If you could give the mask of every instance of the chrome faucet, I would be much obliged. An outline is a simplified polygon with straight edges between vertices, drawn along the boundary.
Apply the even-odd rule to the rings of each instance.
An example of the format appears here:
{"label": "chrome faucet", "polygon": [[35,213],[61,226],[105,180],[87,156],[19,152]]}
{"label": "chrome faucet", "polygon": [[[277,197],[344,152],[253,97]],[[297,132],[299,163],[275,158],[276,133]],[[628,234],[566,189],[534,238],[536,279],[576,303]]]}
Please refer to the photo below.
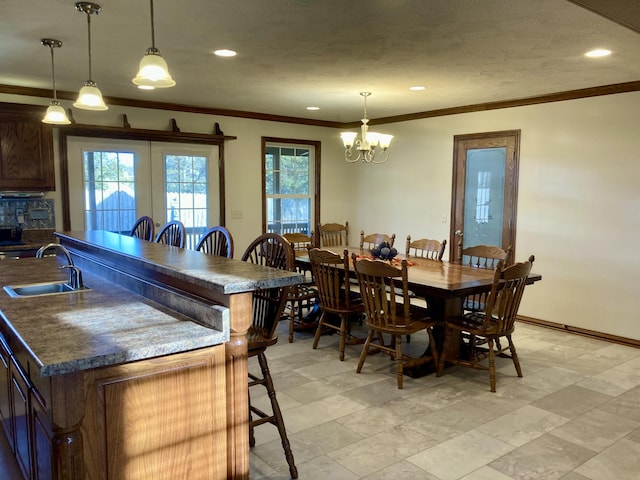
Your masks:
{"label": "chrome faucet", "polygon": [[71,288],[75,290],[78,289],[84,289],[84,285],[82,277],[82,273],[80,269],[76,266],[72,265],[64,265],[59,268],[69,268],[69,278],[68,283]]}
{"label": "chrome faucet", "polygon": [[69,278],[67,282],[72,289],[83,289],[84,287],[81,270],[76,266],[74,264],[70,252],[63,245],[56,243],[50,243],[37,250],[36,254],[36,258],[42,258],[48,250],[52,250],[53,249],[61,251],[66,257],[68,264],[60,267],[69,269]]}
{"label": "chrome faucet", "polygon": [[74,264],[70,253],[67,248],[60,244],[56,243],[50,243],[37,250],[36,254],[36,258],[42,258],[47,251],[51,249],[55,249],[61,251],[65,256],[67,260],[69,266],[73,266]]}

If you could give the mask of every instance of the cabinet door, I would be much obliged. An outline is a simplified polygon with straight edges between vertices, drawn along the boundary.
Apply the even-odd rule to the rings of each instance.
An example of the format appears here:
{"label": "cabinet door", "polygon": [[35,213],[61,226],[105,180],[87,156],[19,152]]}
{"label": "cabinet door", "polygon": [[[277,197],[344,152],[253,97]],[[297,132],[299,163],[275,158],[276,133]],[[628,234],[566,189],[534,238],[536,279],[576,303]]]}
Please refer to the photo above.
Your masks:
{"label": "cabinet door", "polygon": [[10,351],[3,338],[0,334],[0,424],[10,442],[13,437],[11,426],[10,381],[9,365],[10,359]]}
{"label": "cabinet door", "polygon": [[33,439],[32,443],[33,451],[32,455],[33,459],[33,480],[52,480],[52,433],[51,424],[48,418],[44,401],[33,388],[30,392],[31,408],[31,416]]}
{"label": "cabinet door", "polygon": [[42,123],[41,118],[44,110],[24,107],[7,107],[8,104],[0,104],[0,190],[33,191],[51,191],[55,189],[55,178],[53,154],[53,135],[51,126]]}
{"label": "cabinet door", "polygon": [[11,388],[11,393],[13,405],[13,410],[14,450],[16,458],[25,478],[31,478],[31,472],[29,450],[29,391],[28,384],[20,369],[11,358],[10,366]]}

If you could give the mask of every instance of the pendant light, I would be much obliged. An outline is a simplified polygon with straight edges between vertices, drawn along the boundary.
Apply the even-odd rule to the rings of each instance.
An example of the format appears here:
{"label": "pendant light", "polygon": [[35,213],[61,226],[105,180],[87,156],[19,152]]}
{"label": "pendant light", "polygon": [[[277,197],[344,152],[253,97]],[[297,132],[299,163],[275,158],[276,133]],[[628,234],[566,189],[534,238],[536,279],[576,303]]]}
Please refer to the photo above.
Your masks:
{"label": "pendant light", "polygon": [[44,123],[58,125],[65,125],[71,123],[67,116],[65,111],[57,99],[57,94],[55,80],[54,57],[54,48],[58,48],[62,47],[62,43],[60,40],[52,39],[41,39],[41,44],[50,48],[51,57],[52,73],[53,99],[50,104],[42,121]]}
{"label": "pendant light", "polygon": [[79,2],[75,4],[76,10],[87,15],[88,35],[88,48],[89,70],[89,80],[85,81],[83,86],[80,91],[77,99],[73,106],[80,109],[101,111],[109,109],[103,100],[102,95],[95,82],[92,80],[91,59],[91,15],[100,13],[101,9],[100,5],[89,2]]}
{"label": "pendant light", "polygon": [[139,63],[139,70],[136,77],[131,81],[140,88],[144,89],[165,88],[174,86],[176,83],[169,73],[167,64],[161,55],[159,50],[155,46],[154,13],[153,0],[150,0],[151,24],[151,34],[152,46],[147,49],[146,53]]}

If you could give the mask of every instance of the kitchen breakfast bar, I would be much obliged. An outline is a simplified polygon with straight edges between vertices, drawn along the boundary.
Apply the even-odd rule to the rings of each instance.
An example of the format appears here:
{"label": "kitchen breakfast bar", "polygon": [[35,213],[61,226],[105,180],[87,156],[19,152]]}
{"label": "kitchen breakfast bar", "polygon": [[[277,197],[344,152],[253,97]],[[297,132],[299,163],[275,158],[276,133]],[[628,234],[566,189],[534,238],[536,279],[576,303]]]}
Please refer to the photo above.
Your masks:
{"label": "kitchen breakfast bar", "polygon": [[55,293],[15,296],[15,292],[27,292],[24,285],[68,283],[69,270],[65,256],[0,261],[1,286],[13,287],[13,296],[0,289],[0,421],[25,478],[34,479],[245,479],[249,477],[249,462],[246,333],[251,323],[252,291],[258,288],[286,286],[302,281],[298,274],[155,243],[104,231],[56,232],[60,244],[69,251],[75,268],[80,269],[84,288]]}

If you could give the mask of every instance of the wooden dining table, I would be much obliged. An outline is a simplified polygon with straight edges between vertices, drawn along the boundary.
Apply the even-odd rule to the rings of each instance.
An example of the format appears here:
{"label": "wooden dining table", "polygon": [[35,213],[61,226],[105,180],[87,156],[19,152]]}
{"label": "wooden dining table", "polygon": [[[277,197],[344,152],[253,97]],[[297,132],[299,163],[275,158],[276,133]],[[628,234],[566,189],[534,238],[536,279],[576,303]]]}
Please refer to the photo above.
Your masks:
{"label": "wooden dining table", "polygon": [[[434,329],[434,335],[437,343],[442,345],[444,334],[444,321],[462,315],[464,298],[468,295],[490,291],[492,285],[494,273],[493,269],[483,269],[452,262],[432,260],[416,257],[408,257],[408,287],[416,296],[425,299],[429,307],[431,315],[441,324]],[[348,247],[347,250],[350,260],[353,253],[360,257],[372,258],[368,250],[362,250],[358,247]],[[310,269],[310,260],[308,255],[300,255],[295,259],[301,267]],[[542,280],[541,274],[531,273],[528,278],[527,285]],[[447,353],[449,357],[460,355],[460,342],[450,342],[457,351]],[[398,255],[391,263],[399,267],[404,255]],[[334,246],[330,250],[341,255],[345,252]],[[413,377],[429,372],[415,372],[406,372]],[[351,275],[355,278],[355,271],[350,264]]]}

